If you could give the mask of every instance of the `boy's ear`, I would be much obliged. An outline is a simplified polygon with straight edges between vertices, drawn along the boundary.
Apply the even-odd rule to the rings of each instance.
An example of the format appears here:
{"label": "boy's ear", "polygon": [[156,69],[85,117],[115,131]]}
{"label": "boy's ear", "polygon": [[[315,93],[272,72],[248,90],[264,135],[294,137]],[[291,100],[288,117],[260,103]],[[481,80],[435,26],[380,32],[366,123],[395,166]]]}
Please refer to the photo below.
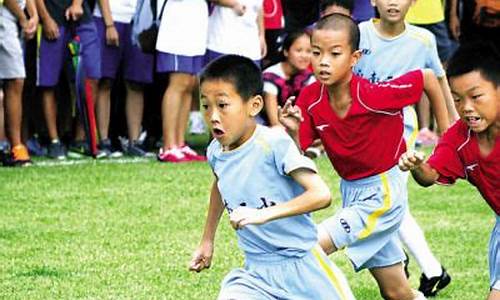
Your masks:
{"label": "boy's ear", "polygon": [[359,49],[355,51],[351,54],[351,67],[352,67],[357,64],[357,63],[361,57],[362,55],[361,49],[360,51]]}
{"label": "boy's ear", "polygon": [[264,105],[264,101],[261,95],[256,95],[249,99],[247,105],[249,105],[249,112],[251,116],[252,117],[256,117],[263,108]]}

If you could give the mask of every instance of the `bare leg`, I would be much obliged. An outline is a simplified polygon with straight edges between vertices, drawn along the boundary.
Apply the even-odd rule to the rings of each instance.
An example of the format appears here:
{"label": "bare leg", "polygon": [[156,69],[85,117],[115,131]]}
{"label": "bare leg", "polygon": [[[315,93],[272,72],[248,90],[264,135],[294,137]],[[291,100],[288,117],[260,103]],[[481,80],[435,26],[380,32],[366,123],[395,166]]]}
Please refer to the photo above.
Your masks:
{"label": "bare leg", "polygon": [[387,300],[413,300],[415,296],[404,273],[402,264],[400,263],[391,266],[374,268],[370,269],[371,274],[376,280],[378,284],[382,297]]}
{"label": "bare leg", "polygon": [[55,140],[59,138],[57,130],[57,106],[55,98],[55,93],[53,88],[47,88],[42,91],[43,106],[44,114],[45,119],[48,131],[49,137],[51,140]]}
{"label": "bare leg", "polygon": [[163,137],[163,149],[166,150],[180,146],[179,144],[177,132],[179,129],[178,125],[180,121],[181,117],[180,118],[182,104],[183,100],[183,96],[187,91],[192,92],[190,90],[193,75],[182,73],[171,73],[169,86],[167,88],[163,97],[162,108],[162,115],[163,119],[162,123]]}
{"label": "bare leg", "polygon": [[500,300],[500,290],[492,289],[490,292],[488,297],[487,300]]}
{"label": "bare leg", "polygon": [[321,226],[317,226],[318,234],[318,242],[321,247],[326,254],[329,255],[334,252],[337,251],[337,247],[336,247],[327,231]]}
{"label": "bare leg", "polygon": [[127,90],[126,105],[126,116],[128,129],[129,141],[133,141],[137,140],[140,134],[142,120],[143,116],[144,104],[143,90],[142,86],[133,83],[127,82],[126,85]]}
{"label": "bare leg", "polygon": [[181,104],[177,134],[177,142],[179,146],[185,145],[185,133],[187,129],[188,125],[189,116],[191,109],[192,100],[193,98],[192,91],[195,85],[195,78],[193,75],[191,79],[191,84],[187,91],[184,94],[183,99]]}
{"label": "bare leg", "polygon": [[21,144],[22,109],[22,94],[24,83],[24,79],[14,79],[6,81],[5,106],[5,111],[7,123],[8,134],[12,147],[14,147]]}
{"label": "bare leg", "polygon": [[7,138],[5,130],[5,113],[4,106],[5,108],[4,94],[2,89],[0,87],[0,141],[5,141]]}
{"label": "bare leg", "polygon": [[107,79],[103,79],[99,81],[96,105],[96,118],[100,139],[103,140],[108,138],[109,130],[110,119],[111,101],[111,90],[112,84],[111,80]]}
{"label": "bare leg", "polygon": [[424,128],[430,128],[430,124],[431,120],[430,115],[430,103],[426,95],[424,94],[423,94],[420,101],[418,102],[417,107],[418,114],[419,128],[423,129]]}

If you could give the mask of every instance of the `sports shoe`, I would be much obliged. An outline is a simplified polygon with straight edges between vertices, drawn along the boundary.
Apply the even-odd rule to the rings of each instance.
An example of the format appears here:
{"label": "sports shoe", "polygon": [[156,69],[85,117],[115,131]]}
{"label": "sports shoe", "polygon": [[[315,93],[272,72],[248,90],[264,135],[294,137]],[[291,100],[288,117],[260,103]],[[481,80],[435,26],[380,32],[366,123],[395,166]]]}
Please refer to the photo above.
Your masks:
{"label": "sports shoe", "polygon": [[126,148],[126,155],[134,157],[154,157],[154,154],[146,151],[142,148],[140,143],[136,141],[131,142]]}
{"label": "sports shoe", "polygon": [[205,156],[201,155],[200,155],[187,145],[182,146],[184,147],[179,148],[180,150],[188,160],[193,161],[206,161],[207,159]]}
{"label": "sports shoe", "polygon": [[8,141],[4,140],[3,140],[1,141],[0,142],[0,162],[6,166],[9,159],[10,153],[10,144]]}
{"label": "sports shoe", "polygon": [[80,159],[86,156],[91,156],[90,150],[86,142],[84,141],[73,141],[70,145],[68,151],[68,157],[72,158],[73,159]]}
{"label": "sports shoe", "polygon": [[163,150],[163,148],[160,148],[157,158],[160,162],[165,162],[178,163],[191,161],[183,154],[179,148],[175,148],[167,150]]}
{"label": "sports shoe", "polygon": [[420,291],[427,297],[431,297],[436,296],[438,292],[446,287],[451,282],[451,278],[444,268],[442,266],[442,273],[440,276],[436,276],[431,278],[427,278],[423,272],[420,278],[420,285],[418,289]]}
{"label": "sports shoe", "polygon": [[31,165],[32,162],[28,152],[28,150],[24,145],[20,144],[16,146],[14,146],[11,150],[11,165],[14,166],[26,166]]}
{"label": "sports shoe", "polygon": [[60,141],[58,140],[54,140],[56,141],[52,141],[48,146],[48,156],[51,158],[59,160],[63,160],[66,159],[66,155],[64,147]]}
{"label": "sports shoe", "polygon": [[47,148],[42,146],[39,141],[38,135],[34,135],[26,141],[26,146],[28,149],[29,154],[33,155],[34,156],[46,156],[47,154]]}
{"label": "sports shoe", "polygon": [[103,139],[105,140],[101,140],[98,147],[100,151],[98,153],[96,156],[98,158],[118,158],[123,156],[123,153],[114,149],[110,140],[108,139]]}

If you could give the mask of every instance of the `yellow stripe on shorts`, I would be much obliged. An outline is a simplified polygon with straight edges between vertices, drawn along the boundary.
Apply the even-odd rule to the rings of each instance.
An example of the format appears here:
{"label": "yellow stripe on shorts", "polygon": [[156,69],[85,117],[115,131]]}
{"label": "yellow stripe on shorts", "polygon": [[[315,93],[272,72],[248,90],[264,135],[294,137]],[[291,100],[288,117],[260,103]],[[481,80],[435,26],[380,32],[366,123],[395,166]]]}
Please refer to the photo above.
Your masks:
{"label": "yellow stripe on shorts", "polygon": [[419,131],[418,124],[418,118],[415,109],[412,107],[410,107],[409,110],[411,112],[413,120],[413,131],[408,139],[406,144],[407,150],[414,150],[415,148],[415,144],[417,136]]}
{"label": "yellow stripe on shorts", "polygon": [[388,211],[391,206],[392,201],[390,191],[389,184],[386,171],[380,175],[383,187],[384,198],[382,207],[378,208],[369,215],[367,219],[367,224],[365,228],[361,231],[358,237],[359,239],[363,239],[367,237],[372,234],[375,228],[378,219],[387,211]]}
{"label": "yellow stripe on shorts", "polygon": [[347,299],[345,300],[349,299],[344,291],[342,287],[342,283],[340,281],[337,277],[334,271],[330,266],[324,259],[324,258],[319,251],[323,251],[313,247],[312,252],[314,256],[323,270],[324,271],[334,287],[338,292],[342,300]]}

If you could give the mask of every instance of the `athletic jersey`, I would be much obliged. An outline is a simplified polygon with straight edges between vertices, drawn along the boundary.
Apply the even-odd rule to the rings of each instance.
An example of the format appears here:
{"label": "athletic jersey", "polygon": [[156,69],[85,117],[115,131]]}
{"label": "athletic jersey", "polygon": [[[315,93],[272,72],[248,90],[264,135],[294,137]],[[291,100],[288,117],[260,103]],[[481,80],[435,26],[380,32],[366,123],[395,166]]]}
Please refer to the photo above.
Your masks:
{"label": "athletic jersey", "polygon": [[[110,7],[112,17],[114,22],[125,23],[127,24],[131,22],[135,12],[138,0],[112,0],[108,2]],[[94,9],[94,16],[98,17],[102,17],[101,11],[99,5],[96,5]]]}
{"label": "athletic jersey", "polygon": [[359,179],[382,173],[396,165],[399,158],[406,148],[403,136],[402,108],[418,102],[422,94],[423,88],[423,76],[421,71],[414,71],[385,83],[373,84],[367,80],[354,74],[350,83],[350,89],[352,101],[350,108],[344,118],[340,118],[333,110],[330,104],[327,88],[323,85],[317,82],[303,89],[296,103],[300,108],[304,119],[301,124],[299,132],[301,148],[305,150],[310,146],[315,139],[320,138],[323,143],[326,152],[334,168],[343,179],[352,180]]}
{"label": "athletic jersey", "polygon": [[264,18],[264,25],[266,29],[280,29],[284,28],[284,20],[282,7],[281,0],[263,0]]}
{"label": "athletic jersey", "polygon": [[255,61],[262,59],[260,44],[258,23],[257,19],[260,11],[262,10],[263,4],[263,0],[240,0],[239,2],[246,7],[245,13],[241,16],[236,15],[232,8],[216,5],[209,19],[208,32],[208,44],[207,49],[224,54],[234,54],[244,56]]}
{"label": "athletic jersey", "polygon": [[427,68],[433,69],[434,74],[438,77],[446,76],[438,55],[435,38],[431,32],[427,30],[413,25],[407,24],[404,32],[393,38],[386,38],[381,36],[377,31],[373,24],[379,20],[374,19],[359,24],[360,34],[360,48],[363,54],[361,58],[354,68],[356,74],[368,79],[372,82],[380,82],[390,80],[413,70]]}
{"label": "athletic jersey", "polygon": [[483,157],[480,153],[477,136],[462,120],[459,120],[445,132],[428,160],[428,164],[440,174],[437,183],[444,184],[453,184],[459,178],[467,180],[475,186],[497,215],[500,215],[500,136],[497,136],[494,148],[488,156]]}
{"label": "athletic jersey", "polygon": [[[195,0],[183,1],[163,0],[168,2],[166,2],[159,29],[158,38],[156,48],[161,52],[186,56],[197,56],[204,55],[206,50],[208,21],[208,7],[205,0]],[[158,1],[158,15],[160,12],[164,1]]]}
{"label": "athletic jersey", "polygon": [[278,105],[284,105],[287,99],[292,96],[298,96],[302,88],[310,84],[315,81],[315,78],[310,70],[305,70],[293,75],[291,78],[287,79],[280,62],[265,69],[263,73],[263,78],[264,82],[263,91],[270,94],[278,96]]}
{"label": "athletic jersey", "polygon": [[[302,167],[316,172],[314,163],[309,159],[301,155],[297,147],[290,137],[283,131],[258,125],[251,138],[238,148],[231,151],[223,151],[220,143],[214,139],[208,147],[207,152],[208,161],[218,181],[218,187],[226,209],[230,215],[237,207],[243,206],[260,209],[288,201],[304,192],[303,188],[287,174]],[[236,231],[240,248],[247,254],[256,255],[276,255],[290,257],[301,257],[317,243],[316,228],[309,214],[303,214],[276,220],[260,225],[250,225]]]}
{"label": "athletic jersey", "polygon": [[407,14],[405,18],[406,21],[413,24],[424,25],[433,24],[441,22],[445,20],[443,4],[441,0],[418,0],[410,7]]}
{"label": "athletic jersey", "polygon": [[[6,7],[4,5],[0,5],[0,18],[6,18],[17,23],[17,17],[13,15],[11,11]],[[26,2],[25,0],[16,0],[17,3],[21,9],[22,10],[24,10]]]}

